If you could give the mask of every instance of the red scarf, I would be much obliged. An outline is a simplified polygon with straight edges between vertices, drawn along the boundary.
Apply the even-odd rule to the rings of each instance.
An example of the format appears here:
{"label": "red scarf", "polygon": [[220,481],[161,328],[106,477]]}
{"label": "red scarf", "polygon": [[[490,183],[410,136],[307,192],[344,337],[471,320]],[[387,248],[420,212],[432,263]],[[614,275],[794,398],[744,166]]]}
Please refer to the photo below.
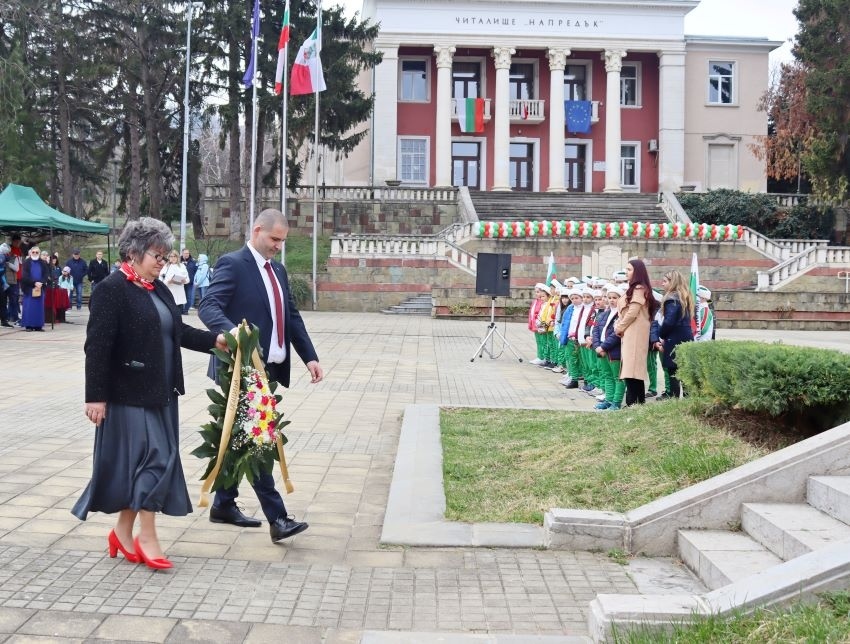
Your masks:
{"label": "red scarf", "polygon": [[126,277],[128,281],[139,283],[143,288],[150,291],[154,290],[154,283],[141,277],[129,263],[123,262],[121,265],[120,270]]}

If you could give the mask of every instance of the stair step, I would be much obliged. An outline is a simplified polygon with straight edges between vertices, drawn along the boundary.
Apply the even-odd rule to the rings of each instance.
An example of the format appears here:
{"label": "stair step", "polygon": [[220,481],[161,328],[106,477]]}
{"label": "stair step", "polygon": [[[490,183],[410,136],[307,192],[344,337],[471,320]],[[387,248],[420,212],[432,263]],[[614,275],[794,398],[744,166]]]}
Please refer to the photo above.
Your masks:
{"label": "stair step", "polygon": [[806,504],[774,503],[745,503],[742,507],[741,519],[743,529],[752,537],[781,558],[786,561],[841,540],[850,539],[850,526]]}
{"label": "stair step", "polygon": [[815,476],[808,479],[807,490],[807,503],[845,524],[850,524],[850,476]]}
{"label": "stair step", "polygon": [[782,560],[759,543],[744,533],[712,530],[679,530],[678,535],[678,546],[680,557],[711,591],[725,586],[737,580],[779,564]]}

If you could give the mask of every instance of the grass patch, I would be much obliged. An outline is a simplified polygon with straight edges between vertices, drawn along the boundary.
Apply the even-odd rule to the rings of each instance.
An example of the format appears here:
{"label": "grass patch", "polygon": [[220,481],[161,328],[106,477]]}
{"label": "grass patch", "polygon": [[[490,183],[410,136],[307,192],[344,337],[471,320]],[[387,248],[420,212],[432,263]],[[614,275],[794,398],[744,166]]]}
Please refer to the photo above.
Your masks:
{"label": "grass patch", "polygon": [[633,644],[655,644],[662,642],[690,644],[766,644],[793,642],[834,643],[850,643],[850,592],[823,594],[817,603],[809,604],[801,603],[787,609],[760,609],[749,615],[742,615],[729,618],[708,617],[688,626],[677,626],[671,634],[637,632],[624,635],[615,635],[615,642]]}
{"label": "grass patch", "polygon": [[608,413],[559,412],[534,410],[453,408],[441,410],[444,481],[447,507],[445,516],[450,520],[542,523],[544,512],[553,507],[627,511],[769,453],[763,446],[754,446],[715,423],[709,424],[699,417],[705,410],[705,404],[691,397],[683,400],[639,406]]}

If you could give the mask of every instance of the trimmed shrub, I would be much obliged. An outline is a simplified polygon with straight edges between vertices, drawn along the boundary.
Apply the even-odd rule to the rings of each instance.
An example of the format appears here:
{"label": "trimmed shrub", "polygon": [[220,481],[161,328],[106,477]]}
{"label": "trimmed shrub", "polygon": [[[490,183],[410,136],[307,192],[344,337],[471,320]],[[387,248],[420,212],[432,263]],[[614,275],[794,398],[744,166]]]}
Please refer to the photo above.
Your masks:
{"label": "trimmed shrub", "polygon": [[311,302],[312,292],[310,285],[305,279],[295,276],[289,276],[289,287],[290,293],[299,308],[302,307]]}
{"label": "trimmed shrub", "polygon": [[727,407],[781,419],[787,424],[818,432],[850,420],[850,355],[830,350],[746,341],[727,341],[685,343],[676,348],[677,375],[689,391],[713,400]]}

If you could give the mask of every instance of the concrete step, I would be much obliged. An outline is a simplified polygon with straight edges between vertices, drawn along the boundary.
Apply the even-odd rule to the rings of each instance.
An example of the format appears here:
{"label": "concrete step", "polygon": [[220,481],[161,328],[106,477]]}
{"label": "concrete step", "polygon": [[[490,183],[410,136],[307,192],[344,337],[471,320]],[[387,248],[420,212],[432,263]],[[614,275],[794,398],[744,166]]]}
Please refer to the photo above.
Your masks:
{"label": "concrete step", "polygon": [[814,476],[808,478],[807,489],[807,500],[808,504],[846,524],[850,524],[850,476]]}
{"label": "concrete step", "polygon": [[806,504],[778,503],[744,503],[742,507],[741,517],[743,530],[768,549],[786,561],[823,547],[838,541],[850,539],[850,526]]}
{"label": "concrete step", "polygon": [[781,563],[781,559],[746,534],[739,532],[708,530],[679,530],[678,535],[678,544],[679,556],[709,589],[716,590],[733,582]]}

